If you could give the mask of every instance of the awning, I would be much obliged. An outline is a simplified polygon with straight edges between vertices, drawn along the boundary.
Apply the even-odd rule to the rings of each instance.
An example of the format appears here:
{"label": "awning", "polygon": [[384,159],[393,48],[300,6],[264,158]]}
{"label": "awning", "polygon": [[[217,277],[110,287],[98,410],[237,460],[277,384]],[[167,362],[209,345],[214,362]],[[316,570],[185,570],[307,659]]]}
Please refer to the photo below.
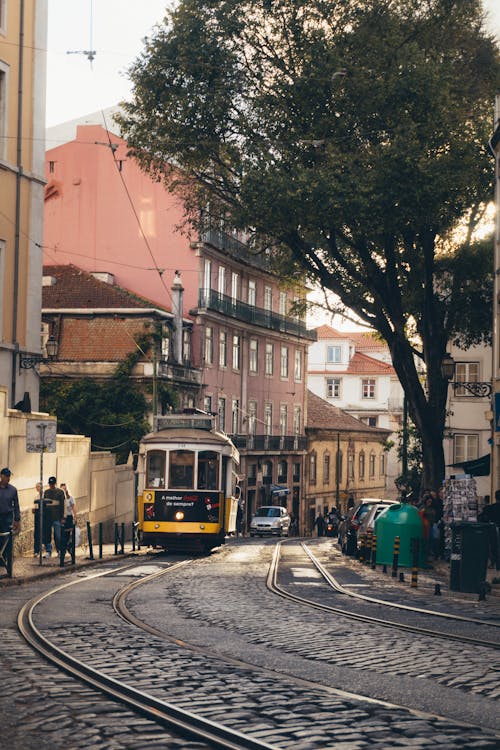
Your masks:
{"label": "awning", "polygon": [[461,468],[465,474],[468,474],[472,476],[488,476],[490,472],[491,454],[489,453],[479,458],[474,460],[453,464],[450,466],[454,468]]}
{"label": "awning", "polygon": [[278,485],[271,485],[271,494],[275,495],[279,497],[280,497],[288,495],[290,491],[287,487]]}

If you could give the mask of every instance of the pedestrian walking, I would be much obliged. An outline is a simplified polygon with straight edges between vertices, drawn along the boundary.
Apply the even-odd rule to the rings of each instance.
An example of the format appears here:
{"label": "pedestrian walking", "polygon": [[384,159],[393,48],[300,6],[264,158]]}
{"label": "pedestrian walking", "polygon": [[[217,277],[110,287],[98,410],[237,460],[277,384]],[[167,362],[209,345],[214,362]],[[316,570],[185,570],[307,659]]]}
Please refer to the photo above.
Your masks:
{"label": "pedestrian walking", "polygon": [[[12,529],[12,533],[18,533],[20,526],[20,509],[17,488],[10,484],[11,470],[6,467],[0,470],[0,533],[8,532]],[[10,538],[4,550],[4,557],[7,558],[12,554],[12,541]]]}
{"label": "pedestrian walking", "polygon": [[239,537],[243,532],[243,519],[244,515],[241,500],[238,503],[236,521],[236,536]]}
{"label": "pedestrian walking", "polygon": [[43,485],[39,481],[35,486],[37,494],[34,499],[35,506],[32,510],[34,517],[34,557],[40,555],[40,527],[41,515],[40,511],[41,503],[44,503],[43,512],[43,530],[41,536],[42,552],[45,547],[45,553],[51,552],[51,519],[47,509],[47,502],[40,499],[42,494]]}
{"label": "pedestrian walking", "polygon": [[[60,549],[62,524],[65,517],[65,493],[61,489],[57,487],[57,480],[55,476],[51,476],[48,480],[49,488],[44,491],[44,498],[52,501],[47,506],[47,513],[51,520],[51,528],[53,532],[56,550],[58,553]],[[50,553],[48,550],[46,556],[51,557],[52,548],[50,544]]]}
{"label": "pedestrian walking", "polygon": [[74,530],[76,526],[77,518],[77,514],[75,501],[66,484],[62,482],[60,486],[65,496],[65,514],[61,532],[60,555],[64,558],[67,551],[71,553],[71,545],[70,538],[74,544]]}
{"label": "pedestrian walking", "polygon": [[324,517],[320,512],[317,517],[314,523],[314,524],[317,528],[318,537],[322,537],[324,534],[326,525]]}

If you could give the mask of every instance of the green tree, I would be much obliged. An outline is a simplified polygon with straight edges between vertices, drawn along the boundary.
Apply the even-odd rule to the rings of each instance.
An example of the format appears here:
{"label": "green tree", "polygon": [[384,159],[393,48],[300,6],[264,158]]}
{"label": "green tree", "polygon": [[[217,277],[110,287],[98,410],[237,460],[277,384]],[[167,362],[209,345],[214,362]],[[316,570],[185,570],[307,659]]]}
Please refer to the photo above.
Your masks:
{"label": "green tree", "polygon": [[[42,379],[40,386],[40,398],[41,408],[58,417],[58,431],[62,433],[81,434],[91,437],[91,446],[93,450],[108,450],[115,453],[119,462],[126,462],[130,451],[136,454],[141,437],[152,429],[146,417],[151,410],[151,404],[143,387],[132,379],[131,374],[135,363],[155,345],[155,334],[147,333],[136,338],[137,348],[118,364],[110,380],[100,380],[84,378],[74,380]],[[161,391],[161,400],[163,405],[175,405],[175,394],[163,385]]]}
{"label": "green tree", "polygon": [[[447,387],[439,366],[450,339],[461,338],[460,319],[452,312],[460,308],[463,292],[456,248],[463,243],[467,254],[474,224],[492,194],[493,166],[487,147],[492,124],[492,99],[500,83],[499,51],[493,39],[485,32],[480,0],[181,0],[148,40],[129,73],[133,86],[132,100],[125,104],[121,125],[132,151],[142,168],[184,196],[188,219],[202,229],[210,219],[250,232],[249,252],[266,252],[281,277],[302,275],[338,296],[344,305],[384,337],[408,401],[410,416],[422,438],[425,486],[437,486],[444,475],[443,436]],[[470,265],[471,283],[484,290],[474,265]],[[421,383],[422,363],[426,373],[426,384]],[[198,209],[209,205],[209,216]]]}

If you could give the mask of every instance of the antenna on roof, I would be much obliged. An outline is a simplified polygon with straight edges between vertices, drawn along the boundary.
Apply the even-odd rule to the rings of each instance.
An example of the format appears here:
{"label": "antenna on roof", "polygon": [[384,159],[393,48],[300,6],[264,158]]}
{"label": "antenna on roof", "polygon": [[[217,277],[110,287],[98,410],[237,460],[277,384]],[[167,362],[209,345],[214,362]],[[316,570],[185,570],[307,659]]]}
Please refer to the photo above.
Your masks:
{"label": "antenna on roof", "polygon": [[78,54],[85,55],[89,61],[91,69],[93,61],[96,55],[96,50],[93,49],[93,0],[89,0],[90,4],[90,23],[89,46],[89,50],[67,51],[66,54]]}

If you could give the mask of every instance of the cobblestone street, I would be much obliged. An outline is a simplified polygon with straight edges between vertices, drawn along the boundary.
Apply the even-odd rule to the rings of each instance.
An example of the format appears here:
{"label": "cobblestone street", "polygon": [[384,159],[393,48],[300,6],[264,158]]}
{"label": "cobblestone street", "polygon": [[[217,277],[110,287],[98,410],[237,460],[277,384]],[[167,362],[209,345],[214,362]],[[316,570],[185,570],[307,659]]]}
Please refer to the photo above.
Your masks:
{"label": "cobblestone street", "polygon": [[[363,625],[283,601],[265,589],[265,577],[273,546],[244,540],[140,586],[126,600],[134,615],[164,632],[166,640],[138,631],[127,623],[117,621],[109,603],[115,591],[128,581],[141,575],[139,566],[93,581],[84,581],[58,593],[36,609],[36,618],[48,637],[70,654],[73,653],[87,664],[165,700],[282,748],[361,750],[363,748],[428,747],[431,743],[440,750],[479,747],[494,750],[500,739],[480,730],[481,723],[499,729],[496,709],[499,684],[496,670],[489,670],[490,655],[486,649],[465,649],[442,639],[438,644],[428,637],[401,635],[395,629]],[[322,584],[302,564],[294,569],[295,587],[317,591]],[[120,717],[119,747],[128,747],[129,738],[135,734],[134,721]],[[66,677],[61,678],[61,692],[69,692],[62,722],[71,703],[71,690],[65,691]],[[148,725],[147,735],[161,743],[162,734]],[[180,646],[174,639],[199,647],[194,651]],[[111,712],[114,724],[120,713],[114,705]],[[65,612],[65,626],[61,630],[60,613]],[[135,746],[143,747],[142,730]],[[107,711],[99,713],[104,723]],[[417,714],[401,706],[417,709]]]}

